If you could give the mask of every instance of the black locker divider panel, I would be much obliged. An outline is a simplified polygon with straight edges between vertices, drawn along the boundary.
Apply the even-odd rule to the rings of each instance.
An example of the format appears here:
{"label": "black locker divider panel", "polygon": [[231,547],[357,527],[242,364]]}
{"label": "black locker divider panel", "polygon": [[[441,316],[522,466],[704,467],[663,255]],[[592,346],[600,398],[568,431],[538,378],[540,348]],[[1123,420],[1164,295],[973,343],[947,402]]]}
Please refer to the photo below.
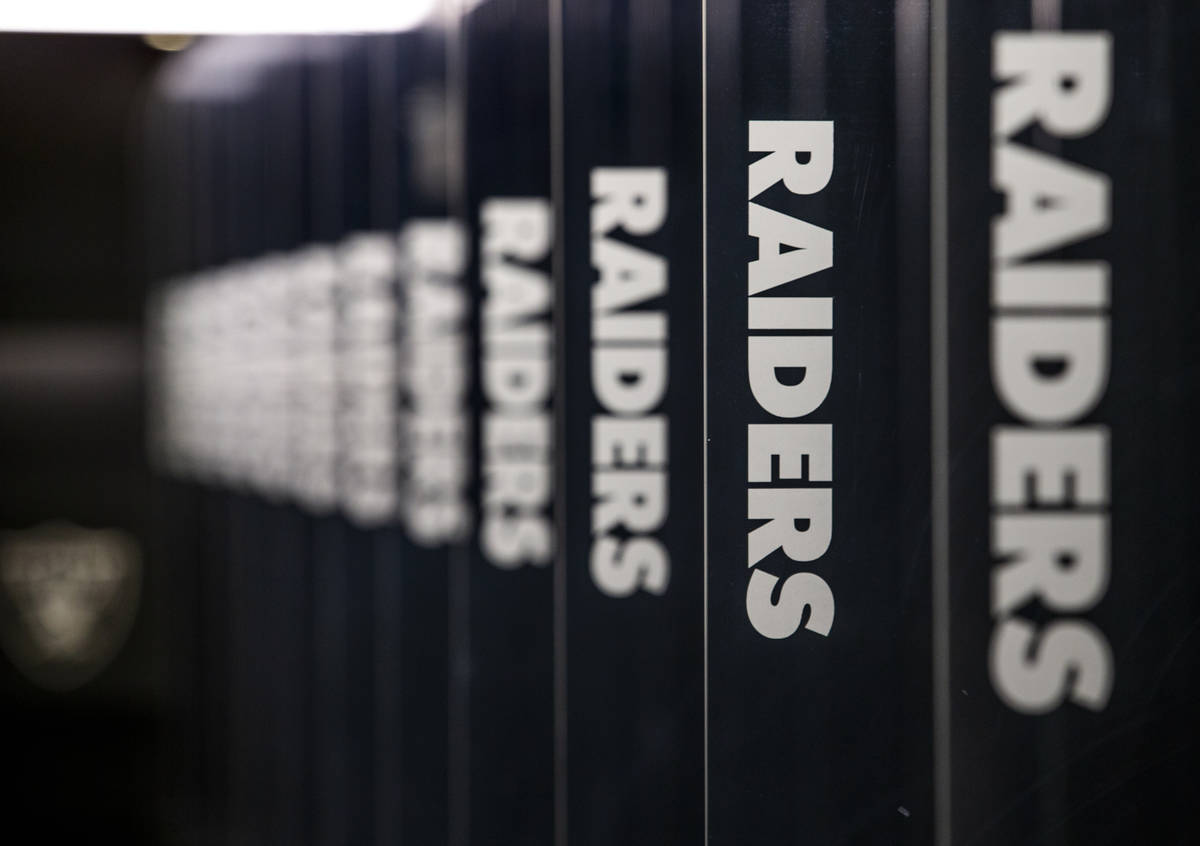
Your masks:
{"label": "black locker divider panel", "polygon": [[543,0],[490,0],[467,12],[461,24],[466,143],[465,206],[472,258],[468,273],[475,301],[475,498],[477,514],[471,543],[460,664],[465,708],[457,717],[465,723],[464,798],[459,833],[464,842],[487,843],[499,837],[518,843],[549,843],[553,835],[554,785],[553,573],[551,564],[555,549],[555,379],[554,296],[550,268],[554,226],[550,195],[550,58],[549,5]]}
{"label": "black locker divider panel", "polygon": [[928,280],[923,274],[925,161],[922,42],[926,20],[903,3],[742,1],[706,4],[707,584],[707,829],[711,844],[774,841],[928,843],[932,837],[928,505]]}
{"label": "black locker divider panel", "polygon": [[559,333],[564,541],[560,553],[558,718],[561,747],[559,844],[696,842],[703,832],[703,565],[700,503],[702,490],[700,117],[701,3],[612,2],[556,3],[559,133],[557,207],[562,260],[558,271],[563,315]]}
{"label": "black locker divider panel", "polygon": [[947,612],[942,620],[948,649],[942,843],[1186,843],[1198,837],[1192,806],[1200,774],[1195,761],[1198,647],[1194,631],[1200,585],[1190,563],[1195,542],[1195,452],[1186,446],[1197,403],[1196,289],[1188,280],[1196,261],[1195,118],[1194,3],[1086,3],[942,2],[944,80],[932,90],[944,104],[933,120],[945,130],[945,170],[940,212],[944,217],[942,309],[946,312]]}

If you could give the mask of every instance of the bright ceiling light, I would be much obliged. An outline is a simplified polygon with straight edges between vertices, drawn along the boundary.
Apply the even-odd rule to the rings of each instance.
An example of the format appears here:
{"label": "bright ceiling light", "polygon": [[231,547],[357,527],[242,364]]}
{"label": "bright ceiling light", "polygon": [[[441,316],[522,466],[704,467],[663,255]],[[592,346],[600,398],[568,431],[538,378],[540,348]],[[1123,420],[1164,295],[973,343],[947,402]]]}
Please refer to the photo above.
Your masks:
{"label": "bright ceiling light", "polygon": [[83,0],[39,0],[27,2],[0,3],[0,31],[127,34],[162,33],[194,34],[341,33],[403,31],[417,26],[456,0],[315,0],[285,2],[278,0]]}

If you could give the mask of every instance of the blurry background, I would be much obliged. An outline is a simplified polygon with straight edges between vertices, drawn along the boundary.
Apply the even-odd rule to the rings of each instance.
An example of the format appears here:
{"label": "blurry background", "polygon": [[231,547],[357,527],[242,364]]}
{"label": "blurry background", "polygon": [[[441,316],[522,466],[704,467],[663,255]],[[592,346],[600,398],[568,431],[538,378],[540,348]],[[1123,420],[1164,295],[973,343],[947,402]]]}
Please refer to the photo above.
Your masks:
{"label": "blurry background", "polygon": [[[5,634],[0,667],[0,749],[4,749],[5,825],[62,843],[69,834],[97,842],[161,842],[157,828],[163,805],[162,763],[170,752],[164,721],[165,644],[162,640],[155,567],[140,564],[150,554],[150,484],[144,445],[142,330],[147,274],[140,216],[141,116],[156,68],[166,55],[137,37],[0,34],[0,113],[5,120],[0,140],[0,410],[0,531],[4,531],[0,578]],[[37,670],[37,652],[56,645],[59,657]],[[109,647],[89,656],[80,651],[105,640]]]}
{"label": "blurry background", "polygon": [[[429,683],[429,671],[383,672],[376,723],[372,660],[400,660],[386,648],[395,642],[393,605],[378,630],[371,611],[376,595],[396,603],[396,535],[358,533],[332,503],[303,500],[302,491],[247,491],[249,467],[223,467],[186,481],[156,470],[151,452],[164,445],[153,311],[164,290],[233,293],[196,332],[174,338],[201,338],[205,364],[225,369],[203,384],[222,393],[170,417],[211,464],[271,455],[287,482],[302,480],[319,499],[335,487],[331,459],[335,417],[344,424],[360,407],[338,398],[357,373],[390,409],[395,385],[354,358],[335,361],[333,268],[388,301],[363,306],[372,318],[339,333],[340,351],[360,336],[392,349],[391,318],[379,323],[373,307],[389,306],[399,204],[416,217],[445,215],[454,146],[446,142],[444,29],[438,23],[390,35],[223,36],[196,39],[115,35],[0,34],[0,743],[7,766],[4,830],[51,843],[367,842],[371,830],[387,841],[398,814],[391,677],[408,673]],[[231,272],[190,288],[181,277],[221,265],[257,267],[254,288]],[[255,300],[284,277],[308,293],[283,300]],[[415,661],[447,662],[421,637],[407,637]],[[443,626],[444,614],[423,590],[404,590]],[[445,791],[445,775],[428,769],[409,778]],[[443,552],[431,553],[428,573],[446,580]],[[446,683],[427,685],[444,721]],[[406,693],[408,719],[422,721],[415,688]],[[355,314],[356,294],[342,292],[340,316]],[[428,10],[429,3],[398,3],[397,11]],[[399,615],[420,631],[422,613]]]}

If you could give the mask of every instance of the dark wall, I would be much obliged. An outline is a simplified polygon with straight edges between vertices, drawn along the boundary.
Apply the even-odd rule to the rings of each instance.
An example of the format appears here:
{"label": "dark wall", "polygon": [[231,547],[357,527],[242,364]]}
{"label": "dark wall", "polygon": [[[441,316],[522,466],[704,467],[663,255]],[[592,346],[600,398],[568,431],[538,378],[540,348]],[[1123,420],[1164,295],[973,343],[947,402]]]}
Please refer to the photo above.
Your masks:
{"label": "dark wall", "polygon": [[[157,652],[154,563],[147,547],[149,477],[144,456],[142,322],[145,277],[140,215],[140,109],[154,68],[163,56],[134,37],[0,35],[0,256],[0,533],[9,538],[51,521],[65,521],[87,530],[116,528],[134,539],[141,551],[141,597],[130,634],[113,661],[90,680],[68,691],[51,691],[14,665],[7,647],[0,656],[0,748],[5,749],[5,832],[37,832],[43,842],[64,842],[67,837],[86,833],[93,842],[159,842],[163,806],[156,780],[162,749],[160,680],[163,662]],[[14,603],[7,594],[0,603],[1,625],[13,627]]]}

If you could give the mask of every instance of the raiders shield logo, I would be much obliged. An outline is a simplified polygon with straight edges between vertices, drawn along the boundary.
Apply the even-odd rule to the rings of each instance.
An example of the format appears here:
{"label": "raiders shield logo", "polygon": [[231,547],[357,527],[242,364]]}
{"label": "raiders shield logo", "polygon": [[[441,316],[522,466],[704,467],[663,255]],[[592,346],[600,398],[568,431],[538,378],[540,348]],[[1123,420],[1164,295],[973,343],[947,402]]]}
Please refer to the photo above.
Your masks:
{"label": "raiders shield logo", "polygon": [[74,689],[94,677],[110,662],[125,641],[134,619],[140,593],[141,565],[138,547],[132,536],[117,530],[89,530],[62,521],[0,534],[0,642],[16,667],[37,685],[54,690]]}

